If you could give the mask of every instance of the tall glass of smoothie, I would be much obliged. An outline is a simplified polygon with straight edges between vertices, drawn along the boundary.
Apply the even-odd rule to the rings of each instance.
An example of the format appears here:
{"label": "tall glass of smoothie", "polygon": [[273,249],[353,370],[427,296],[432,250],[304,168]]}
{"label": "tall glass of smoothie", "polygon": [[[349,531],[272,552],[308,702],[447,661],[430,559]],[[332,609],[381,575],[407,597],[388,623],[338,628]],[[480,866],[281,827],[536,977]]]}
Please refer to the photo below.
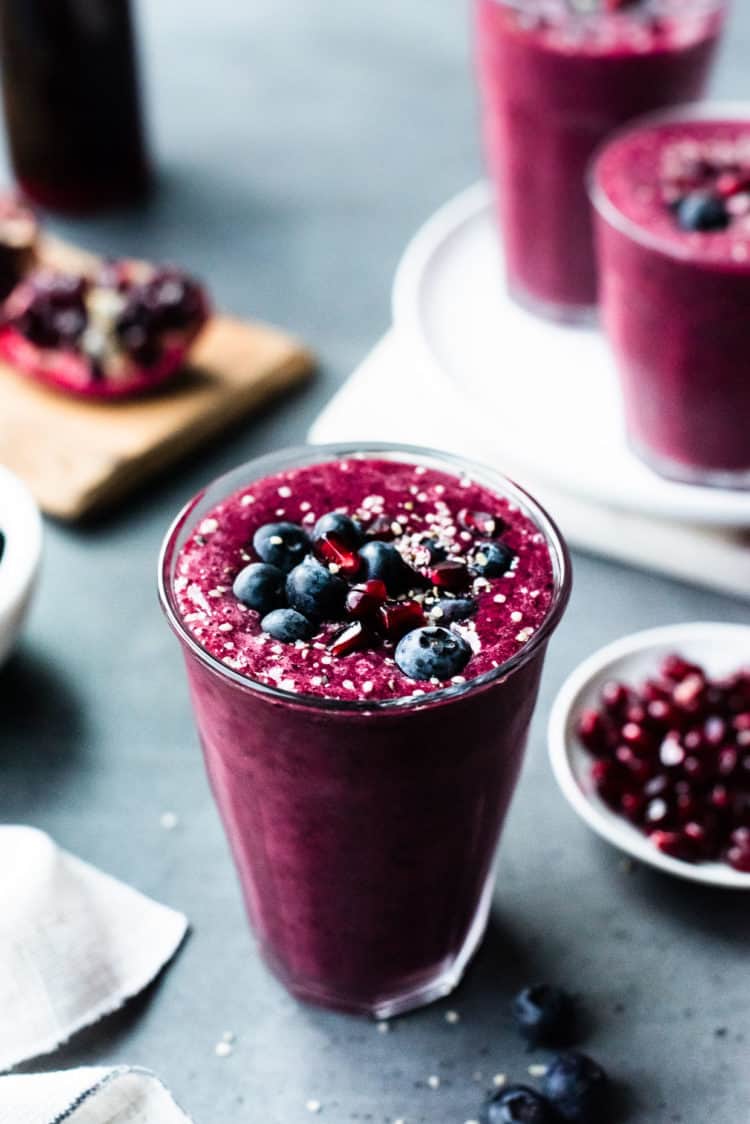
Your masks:
{"label": "tall glass of smoothie", "polygon": [[750,487],[750,193],[750,106],[704,104],[680,109],[635,123],[605,146],[595,162],[590,185],[596,212],[603,318],[620,373],[629,440],[634,450],[658,472],[676,480],[708,485]]}
{"label": "tall glass of smoothie", "polygon": [[490,904],[495,849],[517,780],[547,644],[567,602],[571,576],[565,544],[544,510],[516,485],[489,470],[426,449],[310,447],[279,453],[244,465],[207,487],[184,508],[166,537],[160,567],[161,602],[183,648],[194,709],[211,784],[230,842],[253,928],[263,957],[294,995],[327,1006],[384,1017],[434,1000],[454,988],[484,932]]}
{"label": "tall glass of smoothie", "polygon": [[571,322],[591,320],[596,303],[597,289],[590,211],[585,184],[586,168],[593,153],[607,135],[637,115],[696,98],[702,94],[723,21],[727,0],[476,0],[477,64],[481,94],[483,133],[487,163],[496,194],[510,293],[523,305],[545,316]]}

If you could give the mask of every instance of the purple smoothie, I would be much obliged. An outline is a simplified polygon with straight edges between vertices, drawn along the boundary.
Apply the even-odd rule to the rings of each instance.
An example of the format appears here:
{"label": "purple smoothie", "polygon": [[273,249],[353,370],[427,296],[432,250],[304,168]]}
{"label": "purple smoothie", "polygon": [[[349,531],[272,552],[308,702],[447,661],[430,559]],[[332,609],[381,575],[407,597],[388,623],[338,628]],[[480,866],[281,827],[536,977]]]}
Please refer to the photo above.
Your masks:
{"label": "purple smoothie", "polygon": [[750,107],[744,118],[720,106],[692,107],[636,124],[605,147],[596,164],[592,190],[596,209],[604,323],[615,353],[621,379],[629,438],[635,450],[659,472],[676,480],[744,487],[750,483],[750,391],[746,360],[750,339]]}
{"label": "purple smoothie", "polygon": [[722,25],[726,4],[720,0],[634,0],[612,11],[604,0],[592,5],[569,0],[477,0],[477,61],[483,108],[483,133],[489,170],[496,189],[510,291],[523,304],[560,320],[588,319],[596,303],[597,287],[590,210],[585,187],[586,168],[595,150],[609,133],[639,114],[701,96]]}
{"label": "purple smoothie", "polygon": [[[489,908],[495,848],[520,768],[547,642],[568,598],[569,574],[565,548],[545,514],[515,486],[487,471],[418,450],[363,455],[308,448],[250,464],[223,478],[189,504],[166,539],[161,598],[183,646],[194,707],[212,787],[230,840],[251,921],[265,959],[295,996],[327,1005],[384,1016],[430,1001],[454,988],[483,933]],[[419,679],[400,670],[398,640],[372,625],[367,645],[344,655],[332,654],[346,620],[320,620],[309,639],[285,644],[263,632],[260,613],[239,604],[231,589],[239,570],[257,560],[251,544],[258,529],[280,519],[311,529],[321,515],[336,511],[355,516],[363,535],[384,535],[419,578],[387,605],[416,603],[428,630],[439,621],[467,644],[468,660],[458,676]],[[488,524],[511,558],[502,575],[485,578],[471,569],[485,554]],[[450,594],[430,583],[435,564],[467,568],[468,584]],[[475,601],[471,616],[449,625],[439,606],[452,598]],[[348,590],[363,583],[361,574],[347,578]],[[478,533],[471,516],[481,516]]]}

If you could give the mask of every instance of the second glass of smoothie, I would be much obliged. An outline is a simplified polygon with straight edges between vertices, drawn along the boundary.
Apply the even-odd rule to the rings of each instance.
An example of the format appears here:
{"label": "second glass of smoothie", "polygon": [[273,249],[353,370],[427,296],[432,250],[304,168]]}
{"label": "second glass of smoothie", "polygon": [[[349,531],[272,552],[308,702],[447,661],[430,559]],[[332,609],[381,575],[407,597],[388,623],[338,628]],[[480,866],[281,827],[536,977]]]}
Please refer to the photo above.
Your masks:
{"label": "second glass of smoothie", "polygon": [[453,989],[483,935],[490,906],[496,845],[517,782],[549,637],[564,611],[570,588],[569,558],[559,532],[533,499],[497,473],[446,455],[405,447],[305,447],[253,461],[213,483],[183,510],[165,539],[160,572],[161,602],[183,649],[194,708],[211,785],[231,844],[250,919],[264,958],[292,993],[304,1000],[383,1017],[432,1001]]}
{"label": "second glass of smoothie", "polygon": [[510,293],[523,305],[543,315],[563,321],[587,321],[593,317],[598,294],[590,212],[585,185],[586,168],[594,152],[607,135],[637,115],[702,96],[726,10],[726,0],[520,0],[476,0],[477,58],[486,159],[496,195]]}
{"label": "second glass of smoothie", "polygon": [[632,124],[603,148],[595,163],[590,185],[596,210],[602,296],[602,316],[620,373],[628,438],[634,451],[661,475],[692,484],[750,488],[750,380],[747,367],[750,350],[750,106],[705,103],[670,111]]}

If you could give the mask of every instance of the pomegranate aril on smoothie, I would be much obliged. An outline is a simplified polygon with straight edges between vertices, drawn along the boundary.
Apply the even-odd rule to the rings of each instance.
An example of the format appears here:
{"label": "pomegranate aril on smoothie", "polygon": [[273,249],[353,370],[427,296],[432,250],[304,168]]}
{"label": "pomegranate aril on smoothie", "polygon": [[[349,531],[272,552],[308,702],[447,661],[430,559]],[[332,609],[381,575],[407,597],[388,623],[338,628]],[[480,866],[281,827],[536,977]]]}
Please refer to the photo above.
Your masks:
{"label": "pomegranate aril on smoothie", "polygon": [[[750,760],[750,740],[746,715],[733,713],[750,678],[750,672],[742,670],[727,679],[712,681],[700,667],[673,653],[662,660],[658,680],[647,680],[643,689],[608,683],[600,694],[600,708],[584,710],[578,721],[578,739],[596,759],[591,768],[592,783],[604,802],[641,828],[661,852],[688,862],[725,861],[739,869],[745,860],[745,845],[750,839],[750,770],[739,770],[740,763]],[[612,699],[624,694],[646,703],[644,726],[627,720],[627,711],[613,710]],[[644,694],[652,694],[654,681],[669,691],[669,699],[647,701]]]}
{"label": "pomegranate aril on smoothie", "polygon": [[74,394],[105,399],[125,397],[151,389],[167,380],[182,367],[190,347],[208,319],[209,305],[205,291],[196,281],[174,268],[164,269],[124,260],[93,276],[40,269],[28,273],[5,299],[0,327],[0,357],[34,379]]}

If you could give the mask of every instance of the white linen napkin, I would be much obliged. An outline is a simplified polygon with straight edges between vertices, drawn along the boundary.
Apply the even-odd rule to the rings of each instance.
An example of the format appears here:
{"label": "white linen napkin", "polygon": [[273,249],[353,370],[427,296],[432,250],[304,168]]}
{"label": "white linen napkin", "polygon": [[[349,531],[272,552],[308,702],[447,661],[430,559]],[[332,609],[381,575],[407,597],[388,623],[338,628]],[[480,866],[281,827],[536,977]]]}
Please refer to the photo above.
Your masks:
{"label": "white linen napkin", "polygon": [[0,1124],[119,1124],[189,1124],[189,1119],[177,1106],[167,1090],[154,1075],[145,1070],[125,1067],[111,1068],[92,1067],[28,1076],[8,1076],[0,1079]]}
{"label": "white linen napkin", "polygon": [[152,981],[179,947],[188,926],[185,916],[155,902],[57,847],[44,832],[21,826],[1,826],[0,831],[0,1071],[53,1050],[75,1032],[117,1009]]}
{"label": "white linen napkin", "polygon": [[311,442],[388,441],[416,444],[442,449],[490,464],[518,480],[548,508],[572,546],[719,591],[750,598],[750,534],[716,527],[696,526],[606,507],[532,478],[525,466],[518,471],[501,449],[479,444],[470,406],[444,384],[436,395],[433,381],[418,365],[393,329],[373,349],[317,418],[308,435]]}

